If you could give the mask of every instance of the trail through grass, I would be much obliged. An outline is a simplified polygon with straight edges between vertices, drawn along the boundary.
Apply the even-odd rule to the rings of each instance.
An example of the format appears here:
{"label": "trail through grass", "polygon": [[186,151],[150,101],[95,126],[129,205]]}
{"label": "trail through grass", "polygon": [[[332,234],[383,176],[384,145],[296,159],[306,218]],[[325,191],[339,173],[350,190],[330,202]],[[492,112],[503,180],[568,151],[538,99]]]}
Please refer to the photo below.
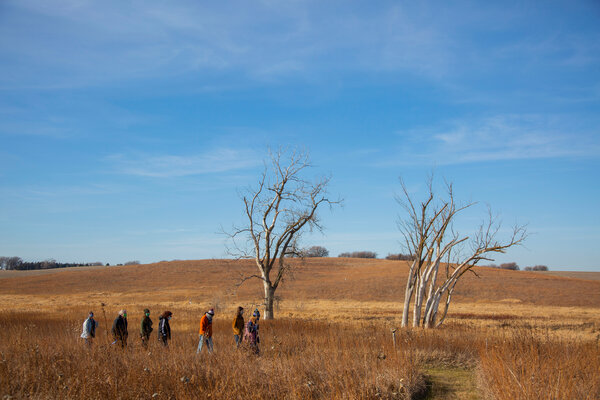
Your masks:
{"label": "trail through grass", "polygon": [[428,389],[425,400],[452,400],[456,399],[465,400],[478,400],[482,399],[476,384],[475,370],[471,369],[457,367],[439,366],[431,366],[425,369]]}

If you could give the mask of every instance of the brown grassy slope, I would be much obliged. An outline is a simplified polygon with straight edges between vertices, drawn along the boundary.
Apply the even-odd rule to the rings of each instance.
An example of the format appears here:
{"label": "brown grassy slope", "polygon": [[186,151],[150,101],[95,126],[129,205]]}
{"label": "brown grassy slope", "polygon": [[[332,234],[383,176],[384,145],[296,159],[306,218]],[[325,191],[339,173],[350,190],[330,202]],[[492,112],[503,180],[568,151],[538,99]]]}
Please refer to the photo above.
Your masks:
{"label": "brown grassy slope", "polygon": [[546,271],[542,272],[537,272],[545,275],[554,276],[558,276],[570,278],[590,280],[600,280],[600,272],[588,271]]}
{"label": "brown grassy slope", "polygon": [[[261,286],[258,280],[247,282],[236,291],[236,287],[240,274],[256,273],[255,268],[251,261],[209,260],[194,261],[177,261],[135,266],[115,267],[84,271],[65,271],[52,274],[3,279],[0,288],[0,295],[56,295],[98,293],[131,295],[144,292],[183,293],[197,293],[201,295],[230,296],[236,293],[238,298],[256,298],[261,296]],[[286,300],[297,300],[302,301],[316,299],[369,301],[401,301],[409,264],[402,261],[332,258],[307,259],[304,263],[294,259],[295,279],[286,281],[277,294]],[[475,268],[480,277],[469,274],[465,275],[456,290],[455,299],[459,301],[498,301],[521,302],[539,305],[600,307],[600,282],[550,276],[533,272],[511,271],[486,268]]]}
{"label": "brown grassy slope", "polygon": [[10,278],[32,276],[50,274],[67,271],[86,271],[104,269],[110,267],[103,266],[82,266],[78,267],[58,268],[45,269],[29,270],[0,270],[0,279],[6,278]]}

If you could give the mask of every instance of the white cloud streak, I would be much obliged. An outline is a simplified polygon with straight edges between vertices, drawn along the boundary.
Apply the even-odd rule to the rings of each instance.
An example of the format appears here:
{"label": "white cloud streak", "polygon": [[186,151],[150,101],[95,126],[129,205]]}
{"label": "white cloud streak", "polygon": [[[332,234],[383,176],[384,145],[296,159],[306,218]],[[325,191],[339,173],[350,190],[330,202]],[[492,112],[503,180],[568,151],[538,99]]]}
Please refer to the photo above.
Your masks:
{"label": "white cloud streak", "polygon": [[398,132],[403,141],[396,150],[394,158],[385,159],[375,165],[380,166],[405,165],[443,165],[486,162],[505,160],[555,158],[570,157],[600,157],[600,132],[595,128],[586,129],[569,123],[573,119],[569,118],[564,120],[559,117],[550,117],[538,115],[498,115],[492,117],[469,120],[451,121],[443,125],[420,129]]}
{"label": "white cloud streak", "polygon": [[[291,2],[235,2],[224,5],[186,1],[170,4],[155,4],[151,7],[145,2],[69,2],[21,0],[4,2],[5,21],[0,26],[0,49],[13,60],[3,68],[5,75],[0,81],[5,88],[17,85],[55,87],[94,85],[103,82],[211,72],[236,71],[258,80],[272,80],[282,76],[294,76],[309,79],[326,71],[409,71],[430,76],[445,75],[460,59],[449,21],[460,15],[459,9],[450,12],[443,18],[436,13],[437,7],[391,3],[379,7],[345,3],[331,4],[311,1]],[[28,28],[32,24],[37,25],[34,33]]]}
{"label": "white cloud streak", "polygon": [[158,178],[164,178],[219,173],[256,167],[262,163],[262,158],[252,150],[217,149],[202,154],[192,155],[158,155],[136,154],[131,155],[117,154],[107,157],[107,161],[112,164],[115,171],[120,174]]}

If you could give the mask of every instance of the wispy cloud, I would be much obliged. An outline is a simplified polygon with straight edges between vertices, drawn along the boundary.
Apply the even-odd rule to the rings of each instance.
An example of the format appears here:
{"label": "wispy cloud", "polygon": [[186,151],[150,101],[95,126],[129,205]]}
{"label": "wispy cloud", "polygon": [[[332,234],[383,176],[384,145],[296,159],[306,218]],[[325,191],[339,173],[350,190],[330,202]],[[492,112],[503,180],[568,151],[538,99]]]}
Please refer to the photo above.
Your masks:
{"label": "wispy cloud", "polygon": [[597,129],[578,126],[569,119],[536,115],[516,115],[512,114],[476,119],[451,121],[437,126],[398,132],[402,140],[402,144],[396,150],[394,158],[384,159],[375,165],[382,166],[416,164],[439,165],[484,162],[504,160],[573,157],[600,157],[600,133]]}
{"label": "wispy cloud", "polygon": [[25,200],[45,201],[51,199],[81,197],[109,195],[125,192],[129,189],[127,187],[111,183],[99,183],[95,184],[70,185],[35,185],[4,187],[0,188],[0,194],[6,198],[12,197]]}
{"label": "wispy cloud", "polygon": [[[409,70],[418,73],[438,75],[449,65],[448,58],[454,58],[451,37],[431,20],[430,10],[389,4],[377,8],[354,5],[339,7],[318,2],[292,2],[284,4],[265,1],[249,5],[245,2],[223,6],[213,3],[181,2],[177,4],[148,6],[144,3],[105,2],[101,4],[81,2],[40,2],[25,0],[5,2],[5,20],[0,29],[0,49],[12,59],[2,69],[6,75],[0,81],[3,87],[48,87],[89,86],[110,81],[195,75],[199,72],[219,73],[232,71],[255,80],[270,80],[291,76],[304,79],[320,75],[325,71],[340,70]],[[30,33],[27,22],[36,24],[36,34]]]}
{"label": "wispy cloud", "polygon": [[117,154],[107,157],[107,161],[112,164],[117,173],[129,175],[163,178],[218,173],[254,167],[262,163],[262,159],[254,151],[222,148],[195,155],[159,155],[137,154]]}
{"label": "wispy cloud", "polygon": [[[330,80],[333,72],[408,73],[433,79],[503,72],[496,64],[533,70],[551,65],[554,70],[567,66],[588,67],[598,63],[598,35],[569,31],[551,36],[542,27],[538,34],[530,34],[530,18],[537,18],[537,8],[523,10],[516,6],[494,6],[474,7],[469,3],[444,6],[438,4],[381,2],[376,7],[358,2],[333,3],[310,1],[279,2],[263,1],[251,3],[236,1],[226,3],[183,1],[172,4],[105,1],[101,3],[60,1],[6,0],[0,14],[0,49],[6,57],[1,67],[0,88],[48,88],[83,87],[116,82],[185,77],[199,82],[194,88],[232,86],[232,80],[247,82],[276,82],[283,79]],[[477,37],[500,33],[503,40],[479,42]]]}

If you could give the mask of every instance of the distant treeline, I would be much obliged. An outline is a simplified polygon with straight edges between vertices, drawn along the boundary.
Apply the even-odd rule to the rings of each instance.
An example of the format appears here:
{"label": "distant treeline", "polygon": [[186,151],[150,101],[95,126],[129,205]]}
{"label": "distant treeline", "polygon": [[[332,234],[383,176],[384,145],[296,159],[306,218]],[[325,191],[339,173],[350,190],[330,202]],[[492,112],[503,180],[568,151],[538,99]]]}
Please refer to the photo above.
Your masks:
{"label": "distant treeline", "polygon": [[344,252],[339,254],[338,257],[353,258],[376,258],[377,256],[375,252],[367,251],[355,251],[353,252]]}
{"label": "distant treeline", "polygon": [[[503,269],[512,270],[516,270],[516,271],[520,270],[520,268],[516,262],[508,262],[510,263],[505,263],[498,265],[494,264],[484,265],[482,266],[486,267]],[[524,268],[524,271],[548,271],[549,269],[547,266],[543,265],[538,265],[534,266],[529,266]]]}
{"label": "distant treeline", "polygon": [[100,266],[104,264],[102,262],[82,263],[62,263],[52,259],[43,261],[29,262],[24,261],[19,257],[0,257],[0,269],[5,270],[36,270],[45,269],[64,268],[82,266]]}
{"label": "distant treeline", "polygon": [[414,258],[414,256],[400,253],[396,253],[398,254],[389,254],[386,256],[386,260],[395,260],[408,261],[412,261]]}

